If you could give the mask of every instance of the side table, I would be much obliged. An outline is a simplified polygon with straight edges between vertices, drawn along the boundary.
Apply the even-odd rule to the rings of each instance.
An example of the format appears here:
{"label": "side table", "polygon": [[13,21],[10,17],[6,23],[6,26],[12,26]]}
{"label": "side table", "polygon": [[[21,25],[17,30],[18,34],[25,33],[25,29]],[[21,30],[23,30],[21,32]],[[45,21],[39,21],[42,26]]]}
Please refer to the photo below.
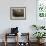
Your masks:
{"label": "side table", "polygon": [[[17,41],[15,46],[18,46],[18,32],[17,34],[13,34],[7,33],[5,35],[5,46],[7,46],[7,38],[11,38],[9,37],[11,36],[16,36],[17,39],[14,40],[17,40]],[[6,36],[10,36],[8,37]]]}

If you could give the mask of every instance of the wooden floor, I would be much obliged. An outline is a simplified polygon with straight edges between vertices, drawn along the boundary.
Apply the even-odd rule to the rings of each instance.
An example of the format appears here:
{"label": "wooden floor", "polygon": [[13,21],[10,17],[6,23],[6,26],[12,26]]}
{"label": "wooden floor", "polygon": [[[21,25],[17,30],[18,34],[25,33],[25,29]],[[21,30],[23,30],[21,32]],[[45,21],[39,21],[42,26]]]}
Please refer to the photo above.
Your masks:
{"label": "wooden floor", "polygon": [[[15,46],[15,41],[14,43],[10,42],[10,44],[9,42],[7,46]],[[32,42],[31,44],[30,42],[30,46],[37,46],[37,43]],[[3,41],[2,44],[0,41],[0,46],[4,46],[4,45]],[[46,46],[46,44],[45,42],[44,45],[41,46]],[[24,46],[25,46],[25,45],[24,44]]]}

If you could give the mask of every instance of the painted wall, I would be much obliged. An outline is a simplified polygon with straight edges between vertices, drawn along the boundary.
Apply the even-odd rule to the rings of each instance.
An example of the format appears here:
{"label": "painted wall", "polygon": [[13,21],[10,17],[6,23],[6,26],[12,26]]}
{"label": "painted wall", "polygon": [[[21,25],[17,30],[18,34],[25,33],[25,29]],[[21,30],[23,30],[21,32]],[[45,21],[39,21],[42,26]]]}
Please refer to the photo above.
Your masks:
{"label": "painted wall", "polygon": [[[12,27],[17,27],[15,26],[19,27],[19,32],[29,32],[31,37],[32,37],[32,31],[31,26],[32,24],[36,24],[36,0],[0,0],[0,34],[2,34],[6,32],[10,32],[10,30],[7,30]],[[10,7],[26,7],[26,20],[10,20]]]}

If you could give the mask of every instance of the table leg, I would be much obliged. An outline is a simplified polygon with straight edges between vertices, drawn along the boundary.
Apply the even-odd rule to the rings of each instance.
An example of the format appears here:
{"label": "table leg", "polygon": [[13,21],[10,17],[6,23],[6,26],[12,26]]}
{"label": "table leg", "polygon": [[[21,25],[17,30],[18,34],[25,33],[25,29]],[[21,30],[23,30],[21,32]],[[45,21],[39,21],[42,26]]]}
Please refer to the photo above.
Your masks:
{"label": "table leg", "polygon": [[7,46],[7,35],[5,33],[5,46]]}

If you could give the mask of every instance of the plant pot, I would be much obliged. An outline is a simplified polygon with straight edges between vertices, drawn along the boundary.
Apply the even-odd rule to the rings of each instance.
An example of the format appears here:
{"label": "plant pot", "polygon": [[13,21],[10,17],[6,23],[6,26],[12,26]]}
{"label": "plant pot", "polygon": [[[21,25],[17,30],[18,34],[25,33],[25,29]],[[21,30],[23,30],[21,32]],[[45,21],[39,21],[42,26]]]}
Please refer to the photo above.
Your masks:
{"label": "plant pot", "polygon": [[36,41],[40,44],[44,42],[44,39],[39,39]]}
{"label": "plant pot", "polygon": [[40,43],[40,39],[37,39],[37,43]]}

